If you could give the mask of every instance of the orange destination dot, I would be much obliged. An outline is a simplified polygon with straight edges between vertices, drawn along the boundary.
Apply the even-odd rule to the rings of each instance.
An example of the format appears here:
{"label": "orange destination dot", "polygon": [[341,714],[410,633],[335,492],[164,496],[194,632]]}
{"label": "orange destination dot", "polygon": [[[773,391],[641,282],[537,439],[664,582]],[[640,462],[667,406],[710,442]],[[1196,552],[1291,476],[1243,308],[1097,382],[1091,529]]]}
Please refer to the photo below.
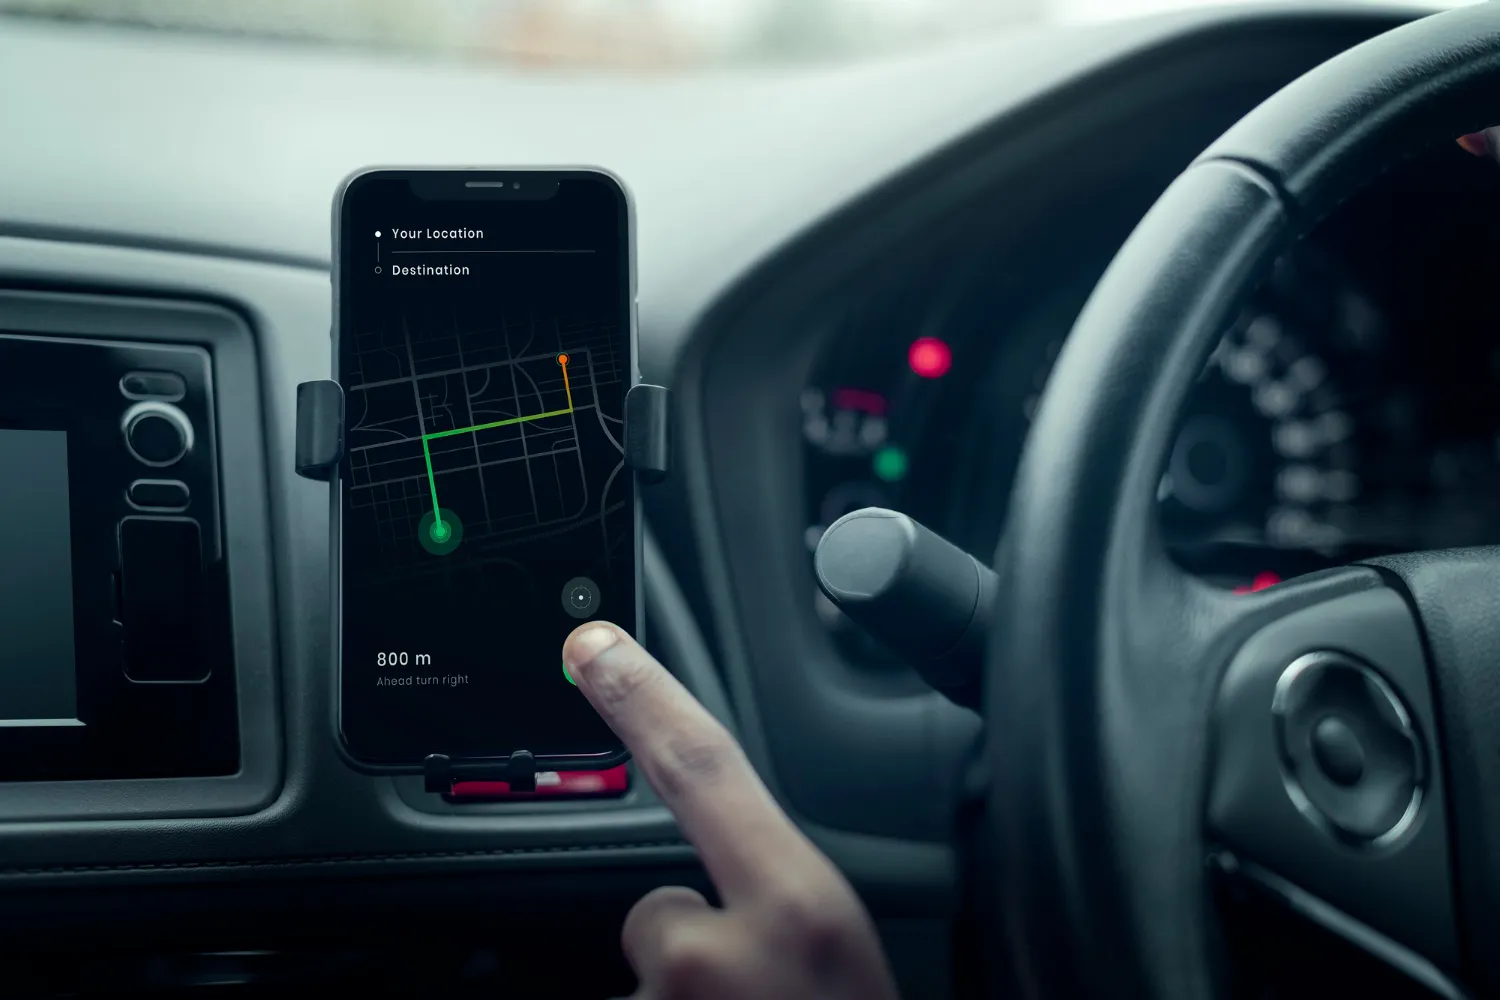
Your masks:
{"label": "orange destination dot", "polygon": [[569,361],[569,356],[565,353],[560,353],[557,357],[557,361],[559,365],[567,365]]}

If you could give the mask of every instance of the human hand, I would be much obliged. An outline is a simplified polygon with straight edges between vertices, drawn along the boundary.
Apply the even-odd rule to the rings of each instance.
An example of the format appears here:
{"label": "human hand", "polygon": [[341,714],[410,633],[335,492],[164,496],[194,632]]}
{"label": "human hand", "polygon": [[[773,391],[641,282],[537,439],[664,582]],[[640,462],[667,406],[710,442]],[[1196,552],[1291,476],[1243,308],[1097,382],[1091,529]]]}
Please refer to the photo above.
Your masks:
{"label": "human hand", "polygon": [[638,1000],[787,1000],[839,998],[893,1000],[898,996],[871,920],[847,881],[780,810],[732,736],[645,650],[616,626],[592,621],[576,629],[564,645],[563,658],[579,689],[630,750],[641,772],[675,816],[685,837],[694,845],[723,902],[712,907],[699,892],[683,887],[663,887],[645,895],[629,913],[622,932],[623,951],[639,979]]}

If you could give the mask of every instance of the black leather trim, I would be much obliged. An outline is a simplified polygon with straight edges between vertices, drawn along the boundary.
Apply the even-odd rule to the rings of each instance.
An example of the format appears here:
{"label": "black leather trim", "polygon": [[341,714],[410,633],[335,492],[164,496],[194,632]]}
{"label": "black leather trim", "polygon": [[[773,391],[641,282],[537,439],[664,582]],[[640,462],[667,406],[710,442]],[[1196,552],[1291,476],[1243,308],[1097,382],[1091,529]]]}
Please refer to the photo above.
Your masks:
{"label": "black leather trim", "polygon": [[1202,797],[1208,755],[1206,722],[1217,678],[1198,658],[1168,644],[1143,652],[1165,636],[1189,643],[1212,612],[1200,588],[1162,564],[1155,535],[1155,488],[1183,397],[1252,280],[1282,247],[1289,225],[1275,189],[1243,165],[1218,162],[1196,166],[1173,183],[1120,251],[1081,315],[1050,379],[1015,485],[1006,537],[996,562],[1001,584],[987,695],[992,785],[990,812],[999,842],[999,904],[1022,996],[1125,995],[1198,999],[1213,992],[1206,962],[1210,916],[1203,872]]}
{"label": "black leather trim", "polygon": [[1415,607],[1435,669],[1433,677],[1434,697],[1438,704],[1449,788],[1450,826],[1455,869],[1465,874],[1453,888],[1463,915],[1463,958],[1471,975],[1491,992],[1500,987],[1500,951],[1493,946],[1493,931],[1500,919],[1500,854],[1494,849],[1500,832],[1500,757],[1496,750],[1496,720],[1500,720],[1500,673],[1496,669],[1496,650],[1500,648],[1500,589],[1497,585],[1500,547],[1451,552],[1413,553],[1371,561]]}
{"label": "black leather trim", "polygon": [[1500,118],[1500,97],[1494,81],[1500,74],[1500,5],[1486,3],[1423,19],[1418,25],[1389,32],[1340,54],[1272,96],[1207,148],[1199,160],[1230,159],[1255,165],[1302,207],[1321,214],[1402,159],[1468,132],[1491,126]]}

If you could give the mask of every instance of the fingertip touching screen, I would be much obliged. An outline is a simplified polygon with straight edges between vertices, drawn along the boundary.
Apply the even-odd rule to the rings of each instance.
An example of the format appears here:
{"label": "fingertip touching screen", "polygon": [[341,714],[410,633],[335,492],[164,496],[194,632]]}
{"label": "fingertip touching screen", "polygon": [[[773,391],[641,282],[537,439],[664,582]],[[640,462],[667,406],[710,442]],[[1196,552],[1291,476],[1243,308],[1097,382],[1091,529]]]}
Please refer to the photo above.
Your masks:
{"label": "fingertip touching screen", "polygon": [[606,619],[634,632],[638,618],[638,529],[634,478],[622,460],[624,398],[634,379],[629,213],[624,192],[612,178],[596,172],[378,171],[351,179],[338,205],[337,369],[346,396],[346,448],[338,483],[341,621],[339,731],[346,751],[362,763],[407,767],[434,753],[460,759],[503,757],[519,749],[552,758],[614,754],[620,743],[583,698],[561,664],[561,645],[570,631],[589,619]]}

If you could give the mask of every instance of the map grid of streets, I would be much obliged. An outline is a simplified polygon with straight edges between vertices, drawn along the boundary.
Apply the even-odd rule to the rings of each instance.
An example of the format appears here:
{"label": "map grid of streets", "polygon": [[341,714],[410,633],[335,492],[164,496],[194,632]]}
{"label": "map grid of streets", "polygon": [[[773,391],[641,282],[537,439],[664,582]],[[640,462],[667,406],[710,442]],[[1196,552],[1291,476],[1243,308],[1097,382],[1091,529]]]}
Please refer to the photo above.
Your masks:
{"label": "map grid of streets", "polygon": [[[598,404],[600,389],[618,385],[628,378],[628,360],[616,348],[617,333],[610,324],[580,324],[504,316],[489,330],[458,330],[450,319],[445,330],[394,315],[380,330],[354,333],[353,366],[345,386],[349,479],[344,485],[351,508],[373,516],[381,556],[379,569],[392,573],[443,569],[444,562],[504,559],[504,549],[592,524],[601,535],[606,559],[630,539],[609,537],[609,514],[630,500],[622,460],[601,486],[586,477],[581,441],[583,435],[601,435],[622,456],[623,420],[604,414]],[[453,555],[436,559],[423,550],[417,537],[420,520],[433,512],[431,485],[462,522],[463,542]],[[517,418],[523,422],[435,438],[431,434]],[[429,484],[423,436],[429,436],[433,481]],[[532,415],[568,409],[571,389],[571,412],[529,420]],[[559,354],[567,354],[566,384]]]}

